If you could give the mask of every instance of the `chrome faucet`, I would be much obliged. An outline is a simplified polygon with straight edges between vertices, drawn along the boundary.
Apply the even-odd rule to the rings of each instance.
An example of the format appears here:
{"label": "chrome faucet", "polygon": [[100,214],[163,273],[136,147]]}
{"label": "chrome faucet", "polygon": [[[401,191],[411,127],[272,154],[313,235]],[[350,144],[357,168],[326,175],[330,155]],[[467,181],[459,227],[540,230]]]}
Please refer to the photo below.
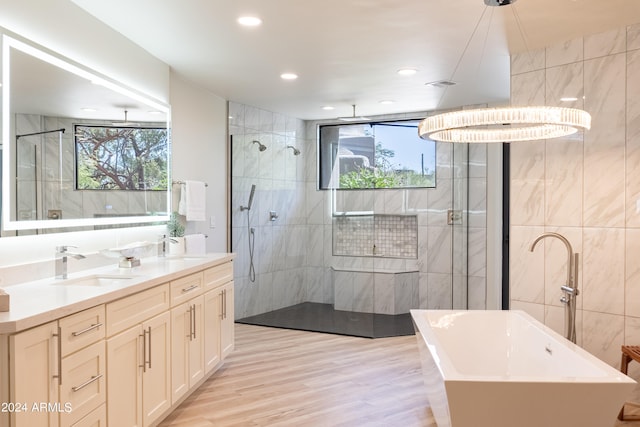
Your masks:
{"label": "chrome faucet", "polygon": [[77,246],[67,245],[63,245],[59,246],[56,246],[55,269],[55,279],[66,279],[67,275],[68,257],[70,256],[76,259],[83,259],[86,257],[82,254],[69,252],[68,248],[74,248]]}
{"label": "chrome faucet", "polygon": [[178,243],[178,241],[177,240],[167,236],[166,234],[162,234],[164,235],[160,235],[159,244],[158,256],[163,257],[165,257],[167,252],[167,242],[172,243]]}
{"label": "chrome faucet", "polygon": [[532,243],[529,249],[532,253],[539,241],[545,238],[550,237],[556,238],[563,242],[567,251],[567,277],[565,285],[561,286],[561,290],[563,291],[563,295],[560,300],[565,306],[565,337],[576,344],[576,337],[575,320],[576,312],[575,297],[580,294],[577,288],[578,266],[578,254],[573,252],[573,249],[570,243],[565,237],[558,233],[552,232],[545,232],[537,237]]}

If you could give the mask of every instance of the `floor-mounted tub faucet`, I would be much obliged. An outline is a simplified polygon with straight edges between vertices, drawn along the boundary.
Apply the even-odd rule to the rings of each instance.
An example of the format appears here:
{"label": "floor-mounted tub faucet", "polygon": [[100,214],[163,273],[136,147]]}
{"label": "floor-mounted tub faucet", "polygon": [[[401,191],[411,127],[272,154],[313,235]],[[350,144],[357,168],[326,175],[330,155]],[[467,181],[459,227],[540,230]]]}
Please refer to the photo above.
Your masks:
{"label": "floor-mounted tub faucet", "polygon": [[579,293],[577,288],[578,266],[578,254],[573,252],[573,249],[570,243],[565,237],[558,233],[552,232],[545,232],[537,237],[532,243],[529,249],[532,253],[539,241],[545,238],[550,237],[556,238],[563,242],[567,250],[567,277],[565,285],[560,287],[563,292],[563,296],[560,300],[565,306],[565,337],[576,344],[576,329],[575,324],[576,308],[575,299]]}
{"label": "floor-mounted tub faucet", "polygon": [[83,259],[86,257],[81,254],[69,252],[68,249],[70,248],[74,248],[77,246],[65,245],[60,246],[56,246],[55,265],[55,279],[66,279],[67,275],[68,257],[72,257],[76,259]]}

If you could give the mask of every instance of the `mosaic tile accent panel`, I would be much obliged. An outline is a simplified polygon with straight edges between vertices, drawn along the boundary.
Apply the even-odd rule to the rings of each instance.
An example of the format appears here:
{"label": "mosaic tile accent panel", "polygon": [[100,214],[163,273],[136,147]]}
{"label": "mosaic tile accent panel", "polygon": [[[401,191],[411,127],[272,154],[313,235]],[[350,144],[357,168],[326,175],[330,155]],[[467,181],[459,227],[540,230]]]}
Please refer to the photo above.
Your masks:
{"label": "mosaic tile accent panel", "polygon": [[418,231],[417,215],[364,215],[362,216],[339,216],[333,218],[333,256],[364,256],[390,258],[404,258],[417,259]]}

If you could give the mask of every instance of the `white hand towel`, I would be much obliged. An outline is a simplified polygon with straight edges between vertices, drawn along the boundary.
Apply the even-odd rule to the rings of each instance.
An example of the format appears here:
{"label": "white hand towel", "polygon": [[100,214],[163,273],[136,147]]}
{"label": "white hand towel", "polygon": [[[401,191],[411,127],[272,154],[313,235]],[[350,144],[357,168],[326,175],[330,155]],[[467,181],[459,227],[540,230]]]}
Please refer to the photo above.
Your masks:
{"label": "white hand towel", "polygon": [[191,235],[185,235],[186,253],[192,255],[206,255],[206,243],[204,234],[191,234]]}
{"label": "white hand towel", "polygon": [[206,191],[206,187],[204,182],[196,181],[186,181],[184,186],[186,195],[185,211],[186,221],[205,221]]}
{"label": "white hand towel", "polygon": [[186,184],[182,183],[180,186],[180,198],[178,206],[178,214],[182,215],[186,215],[186,208],[187,204],[186,195]]}

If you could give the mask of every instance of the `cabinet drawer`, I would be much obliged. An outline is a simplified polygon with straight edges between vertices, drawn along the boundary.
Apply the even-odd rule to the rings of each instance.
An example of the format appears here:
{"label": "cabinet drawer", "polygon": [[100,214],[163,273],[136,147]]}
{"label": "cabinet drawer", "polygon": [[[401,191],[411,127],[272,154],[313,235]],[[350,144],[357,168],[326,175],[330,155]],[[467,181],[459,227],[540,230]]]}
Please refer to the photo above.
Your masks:
{"label": "cabinet drawer", "polygon": [[94,410],[83,418],[76,422],[72,427],[107,427],[107,423],[106,404],[102,404],[101,406]]}
{"label": "cabinet drawer", "polygon": [[100,341],[64,358],[62,362],[62,377],[59,398],[62,403],[70,406],[71,411],[60,412],[60,427],[67,427],[72,425],[101,405],[106,402],[106,358],[105,341]]}
{"label": "cabinet drawer", "polygon": [[233,262],[226,262],[226,263],[213,267],[209,268],[204,271],[204,286],[206,290],[212,289],[219,286],[224,284],[233,280]]}
{"label": "cabinet drawer", "polygon": [[158,314],[169,309],[169,284],[167,283],[138,293],[107,304],[106,306],[107,336],[111,336]]}
{"label": "cabinet drawer", "polygon": [[62,357],[66,356],[105,337],[105,305],[101,305],[61,319],[60,318],[59,325],[61,329],[62,349]]}
{"label": "cabinet drawer", "polygon": [[171,288],[171,306],[173,307],[187,301],[192,298],[197,296],[202,293],[203,287],[203,272],[192,274],[175,280],[170,282]]}

